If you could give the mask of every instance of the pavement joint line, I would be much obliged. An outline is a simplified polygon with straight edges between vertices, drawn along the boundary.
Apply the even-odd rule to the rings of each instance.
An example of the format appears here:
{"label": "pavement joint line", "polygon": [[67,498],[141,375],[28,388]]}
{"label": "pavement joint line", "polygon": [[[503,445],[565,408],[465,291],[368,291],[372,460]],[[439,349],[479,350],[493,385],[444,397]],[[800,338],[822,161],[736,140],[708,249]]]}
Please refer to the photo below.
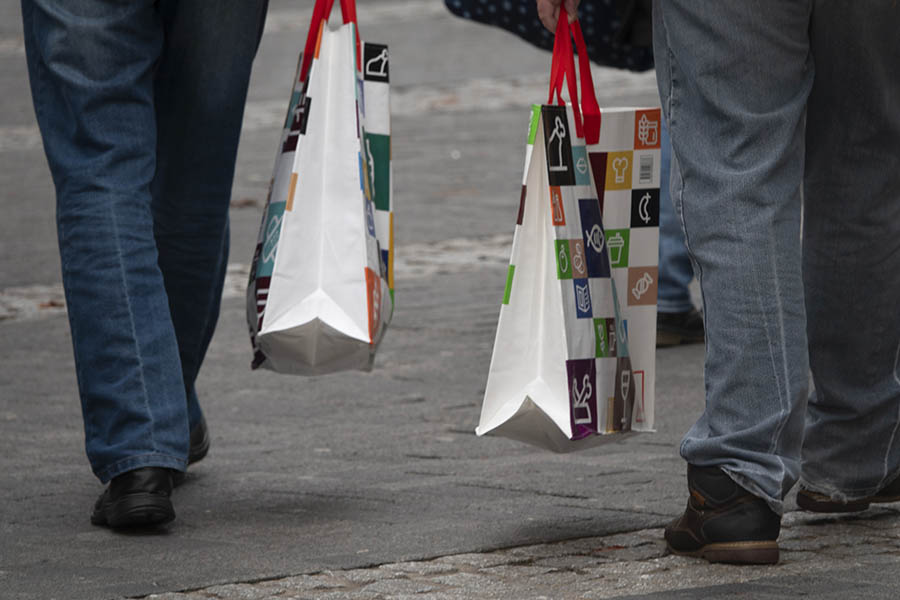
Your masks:
{"label": "pavement joint line", "polygon": [[[434,276],[493,268],[504,268],[508,265],[512,238],[511,233],[467,238],[456,238],[435,242],[409,244],[396,247],[395,276],[398,281],[428,278]],[[0,289],[0,324],[18,321],[53,317],[65,314],[66,308],[64,292],[61,284],[14,287]],[[245,297],[250,265],[245,263],[229,263],[222,299]]]}

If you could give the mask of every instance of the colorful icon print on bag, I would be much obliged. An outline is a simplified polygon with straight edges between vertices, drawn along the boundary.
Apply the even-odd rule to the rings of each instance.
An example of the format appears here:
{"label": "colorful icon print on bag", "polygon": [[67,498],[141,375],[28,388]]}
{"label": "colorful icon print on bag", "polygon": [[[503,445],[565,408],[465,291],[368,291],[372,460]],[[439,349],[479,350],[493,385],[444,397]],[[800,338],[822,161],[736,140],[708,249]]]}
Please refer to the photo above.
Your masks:
{"label": "colorful icon print on bag", "polygon": [[575,185],[575,171],[573,161],[571,137],[572,133],[568,128],[568,118],[564,107],[556,106],[544,106],[542,112],[549,183],[552,186],[568,186]]}
{"label": "colorful icon print on bag", "polygon": [[606,242],[601,220],[599,203],[597,199],[582,199],[578,200],[581,219],[581,224],[588,277],[608,277],[610,273],[609,261],[605,250]]}
{"label": "colorful icon print on bag", "polygon": [[594,182],[595,191],[601,199],[601,215],[603,212],[603,204],[602,199],[603,193],[606,188],[607,161],[608,153],[603,152],[601,153],[589,153],[589,161]]}
{"label": "colorful icon print on bag", "polygon": [[584,250],[584,243],[582,239],[573,239],[569,241],[569,250],[572,263],[572,269],[573,277],[579,279],[586,278],[588,277],[587,268]]}
{"label": "colorful icon print on bag", "polygon": [[569,240],[555,240],[555,252],[557,268],[558,279],[572,279],[573,275],[572,270],[572,261],[570,253],[570,247]]}
{"label": "colorful icon print on bag", "polygon": [[607,413],[607,431],[626,432],[631,430],[635,391],[630,357],[618,357],[617,362],[616,374],[614,381],[614,396],[611,400],[611,404]]}
{"label": "colorful icon print on bag", "polygon": [[659,227],[660,193],[659,189],[641,189],[632,191],[631,199],[631,219],[630,224],[632,228],[649,227]]}
{"label": "colorful icon print on bag", "polygon": [[585,146],[573,146],[572,151],[575,175],[575,184],[581,186],[591,186],[591,172],[586,150]]}
{"label": "colorful icon print on bag", "polygon": [[617,353],[617,338],[614,318],[595,318],[593,322],[595,333],[595,357],[600,358],[616,357]]}
{"label": "colorful icon print on bag", "polygon": [[632,188],[632,170],[633,154],[630,150],[623,152],[611,152],[607,154],[607,168],[605,180],[605,190],[627,190]]}
{"label": "colorful icon print on bag", "polygon": [[368,324],[370,343],[374,344],[380,326],[381,318],[382,292],[381,283],[382,279],[370,269],[366,267],[365,272],[367,290],[368,310]]}
{"label": "colorful icon print on bag", "polygon": [[592,308],[589,279],[573,279],[575,295],[576,313],[576,318],[592,318]]}
{"label": "colorful icon print on bag", "polygon": [[282,147],[282,152],[292,152],[296,150],[298,140],[300,135],[305,135],[306,132],[311,101],[310,97],[294,92],[295,98],[292,98],[292,102],[288,117],[288,134]]}
{"label": "colorful icon print on bag", "polygon": [[661,118],[661,109],[652,109],[650,110],[637,110],[635,113],[635,129],[634,148],[638,150],[660,148]]}
{"label": "colorful icon print on bag", "polygon": [[364,199],[363,201],[365,206],[366,218],[367,230],[370,236],[374,238],[376,234],[373,203],[369,201]]}
{"label": "colorful icon print on bag", "polygon": [[598,420],[596,398],[596,361],[592,359],[566,360],[566,366],[569,389],[572,440],[581,439],[597,432]]}
{"label": "colorful icon print on bag", "polygon": [[363,69],[363,76],[366,81],[389,82],[389,58],[388,47],[384,45],[366,43],[364,46]]}
{"label": "colorful icon print on bag", "polygon": [[646,419],[645,400],[645,376],[646,374],[644,370],[633,370],[634,396],[634,417],[633,421],[636,423],[644,423]]}
{"label": "colorful icon print on bag", "polygon": [[554,226],[566,226],[566,221],[562,193],[560,188],[555,186],[551,186],[550,190],[551,212],[552,222]]}
{"label": "colorful icon print on bag", "polygon": [[628,271],[627,305],[631,306],[652,305],[657,303],[658,272],[658,267],[631,267]]}
{"label": "colorful icon print on bag", "polygon": [[517,218],[517,225],[522,225],[524,216],[525,206],[525,202],[527,191],[527,186],[523,184],[521,189],[520,200],[519,208]]}
{"label": "colorful icon print on bag", "polygon": [[610,263],[612,268],[623,268],[628,266],[629,262],[629,253],[630,231],[629,229],[606,230],[606,237]]}
{"label": "colorful icon print on bag", "polygon": [[365,149],[372,191],[375,193],[373,199],[377,209],[385,211],[390,210],[391,168],[391,141],[390,136],[365,132],[364,137]]}

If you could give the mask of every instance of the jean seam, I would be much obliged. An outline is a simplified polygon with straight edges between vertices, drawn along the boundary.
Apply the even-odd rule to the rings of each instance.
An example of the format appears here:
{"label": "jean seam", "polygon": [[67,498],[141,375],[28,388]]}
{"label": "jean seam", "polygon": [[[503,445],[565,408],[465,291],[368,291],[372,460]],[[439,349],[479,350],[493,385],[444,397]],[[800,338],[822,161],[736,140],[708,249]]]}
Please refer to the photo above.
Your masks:
{"label": "jean seam", "polygon": [[155,451],[157,447],[154,435],[155,424],[153,418],[146,384],[144,362],[139,343],[135,324],[135,320],[128,283],[125,274],[124,260],[119,232],[119,226],[115,210],[110,206],[110,212],[114,238],[125,303],[128,311],[128,315],[134,347],[135,354],[138,364],[138,370],[143,398],[147,414],[151,421],[149,432],[151,445]]}

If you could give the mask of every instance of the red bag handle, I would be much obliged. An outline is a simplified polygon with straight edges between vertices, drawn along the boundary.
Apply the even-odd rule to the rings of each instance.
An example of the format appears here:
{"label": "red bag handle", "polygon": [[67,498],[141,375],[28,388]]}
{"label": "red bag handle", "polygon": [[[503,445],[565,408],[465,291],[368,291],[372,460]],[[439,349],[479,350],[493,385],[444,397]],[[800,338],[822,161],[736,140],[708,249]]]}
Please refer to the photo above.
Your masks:
{"label": "red bag handle", "polygon": [[[332,11],[334,0],[316,0],[312,15],[306,43],[304,48],[299,81],[305,81],[314,55],[323,23],[327,22]],[[355,0],[340,0],[340,3],[344,24],[353,23],[356,27],[357,65],[361,62],[360,52],[361,48],[357,19]]]}
{"label": "red bag handle", "polygon": [[[561,6],[555,37],[551,68],[549,104],[553,103],[555,95],[559,105],[565,105],[562,95],[564,80],[567,84],[575,118],[576,135],[584,138],[588,144],[595,144],[599,139],[601,120],[601,114],[595,93],[590,67],[590,61],[580,23],[576,20],[570,26],[565,8]],[[579,57],[579,68],[581,79],[581,101],[579,105],[575,69],[575,63],[571,39],[573,34]]]}

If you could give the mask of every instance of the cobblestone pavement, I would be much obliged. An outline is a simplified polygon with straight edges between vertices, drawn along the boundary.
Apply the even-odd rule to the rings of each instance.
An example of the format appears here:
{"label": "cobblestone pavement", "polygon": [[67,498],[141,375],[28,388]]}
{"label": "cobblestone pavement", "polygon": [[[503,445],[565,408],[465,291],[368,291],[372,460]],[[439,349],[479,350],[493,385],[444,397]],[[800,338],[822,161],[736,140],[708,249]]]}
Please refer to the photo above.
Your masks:
{"label": "cobblestone pavement", "polygon": [[506,599],[536,600],[614,598],[751,582],[789,576],[814,576],[852,569],[873,573],[883,569],[900,567],[900,506],[875,508],[858,515],[833,518],[796,512],[786,514],[780,539],[781,563],[776,567],[711,565],[704,561],[667,554],[660,529],[513,548],[485,553],[459,554],[419,561],[394,563],[349,570],[326,571],[258,582],[215,586],[188,592],[146,596],[146,600],[407,600]]}

